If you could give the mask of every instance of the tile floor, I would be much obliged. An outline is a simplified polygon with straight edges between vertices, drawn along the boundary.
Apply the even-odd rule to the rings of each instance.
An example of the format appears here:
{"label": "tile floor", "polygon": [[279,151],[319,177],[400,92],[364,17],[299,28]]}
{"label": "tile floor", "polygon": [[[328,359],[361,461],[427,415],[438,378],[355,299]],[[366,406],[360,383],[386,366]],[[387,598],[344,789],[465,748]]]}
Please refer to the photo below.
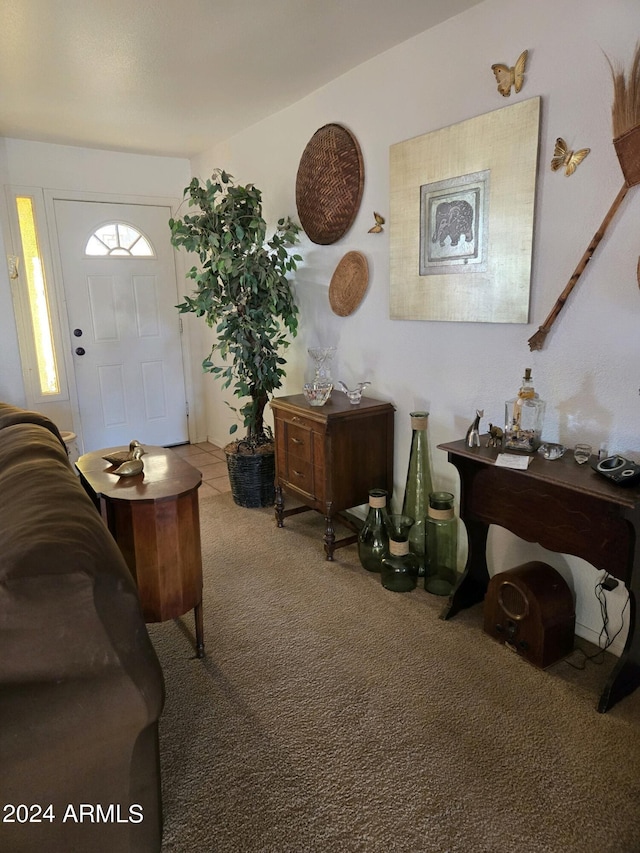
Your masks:
{"label": "tile floor", "polygon": [[227,469],[226,455],[222,449],[209,442],[204,442],[195,444],[174,447],[171,449],[202,473],[203,481],[199,491],[200,498],[212,495],[218,495],[230,491],[230,486]]}

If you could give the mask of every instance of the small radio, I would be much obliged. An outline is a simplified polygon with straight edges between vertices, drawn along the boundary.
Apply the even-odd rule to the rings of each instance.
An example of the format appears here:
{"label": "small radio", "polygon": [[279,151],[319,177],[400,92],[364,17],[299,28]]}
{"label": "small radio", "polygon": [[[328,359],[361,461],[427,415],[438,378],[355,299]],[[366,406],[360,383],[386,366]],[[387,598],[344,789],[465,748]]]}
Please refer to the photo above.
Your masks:
{"label": "small radio", "polygon": [[628,485],[635,484],[640,478],[640,465],[619,455],[613,455],[597,461],[591,464],[593,469],[618,485]]}
{"label": "small radio", "polygon": [[573,593],[559,572],[547,564],[537,561],[532,561],[499,573],[490,578],[484,604],[484,630],[494,638],[538,667],[545,668],[571,653],[574,645],[575,611]]}

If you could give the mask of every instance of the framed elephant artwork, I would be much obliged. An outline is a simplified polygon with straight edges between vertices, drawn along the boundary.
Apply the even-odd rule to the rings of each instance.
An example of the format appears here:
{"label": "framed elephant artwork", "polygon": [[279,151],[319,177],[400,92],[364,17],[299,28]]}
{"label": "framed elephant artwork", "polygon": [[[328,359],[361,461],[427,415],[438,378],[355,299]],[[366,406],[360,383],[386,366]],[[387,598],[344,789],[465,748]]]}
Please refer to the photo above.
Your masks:
{"label": "framed elephant artwork", "polygon": [[489,180],[491,172],[485,171],[420,186],[420,240],[419,275],[441,275],[451,273],[487,272]]}
{"label": "framed elephant artwork", "polygon": [[453,321],[528,323],[541,98],[536,97],[391,146],[390,151],[390,318]]}

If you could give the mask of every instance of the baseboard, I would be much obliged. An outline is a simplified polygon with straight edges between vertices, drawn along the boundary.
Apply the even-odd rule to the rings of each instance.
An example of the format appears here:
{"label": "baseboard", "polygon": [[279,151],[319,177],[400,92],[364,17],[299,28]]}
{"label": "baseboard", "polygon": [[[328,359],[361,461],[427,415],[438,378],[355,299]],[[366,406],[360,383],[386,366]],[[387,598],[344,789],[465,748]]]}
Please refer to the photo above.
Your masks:
{"label": "baseboard", "polygon": [[[576,635],[599,647],[599,633],[588,627],[576,622],[575,629]],[[620,658],[624,649],[626,634],[618,636],[607,650],[607,651]]]}

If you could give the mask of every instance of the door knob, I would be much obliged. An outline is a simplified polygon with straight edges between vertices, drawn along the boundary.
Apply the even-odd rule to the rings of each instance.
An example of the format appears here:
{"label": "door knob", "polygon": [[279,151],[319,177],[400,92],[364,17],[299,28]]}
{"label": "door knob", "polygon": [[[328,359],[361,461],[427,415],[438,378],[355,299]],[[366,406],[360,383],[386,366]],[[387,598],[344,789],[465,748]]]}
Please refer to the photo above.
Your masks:
{"label": "door knob", "polygon": [[78,347],[75,349],[75,353],[79,356],[83,356],[85,353],[85,349],[82,347]]}
{"label": "door knob", "polygon": [[83,332],[81,329],[77,328],[73,330],[73,335],[77,337],[81,337],[83,333]]}

